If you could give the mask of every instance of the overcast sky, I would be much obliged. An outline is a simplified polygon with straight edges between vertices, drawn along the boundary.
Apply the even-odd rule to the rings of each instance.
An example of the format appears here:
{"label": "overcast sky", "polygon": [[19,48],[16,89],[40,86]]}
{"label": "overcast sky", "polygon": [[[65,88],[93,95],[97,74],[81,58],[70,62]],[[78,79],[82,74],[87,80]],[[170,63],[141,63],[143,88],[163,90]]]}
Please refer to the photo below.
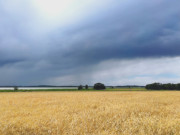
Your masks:
{"label": "overcast sky", "polygon": [[0,0],[0,85],[38,85],[42,84],[61,85],[72,85],[87,84],[91,85],[97,82],[101,82],[107,85],[144,85],[148,83],[156,82],[167,83],[180,83],[180,0],[152,0],[148,1],[142,0],[55,0]]}

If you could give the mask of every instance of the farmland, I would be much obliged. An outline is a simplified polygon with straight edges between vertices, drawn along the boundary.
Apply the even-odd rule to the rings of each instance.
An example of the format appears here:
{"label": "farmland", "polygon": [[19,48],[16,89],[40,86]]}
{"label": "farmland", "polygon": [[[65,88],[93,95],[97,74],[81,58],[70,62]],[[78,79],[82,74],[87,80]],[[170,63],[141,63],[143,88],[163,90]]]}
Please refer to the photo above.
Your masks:
{"label": "farmland", "polygon": [[30,135],[36,134],[40,135],[53,134],[51,135],[62,134],[97,134],[101,135],[103,134],[107,135],[111,134],[116,135],[120,134],[124,135],[131,134],[138,134],[142,135],[146,134],[167,135],[180,135],[180,92],[176,91],[150,91],[152,92],[144,91],[109,91],[105,92],[101,91],[97,92],[93,91],[81,92],[75,91],[73,92],[18,92],[0,93],[0,134],[5,135],[16,134],[21,135],[25,134]]}

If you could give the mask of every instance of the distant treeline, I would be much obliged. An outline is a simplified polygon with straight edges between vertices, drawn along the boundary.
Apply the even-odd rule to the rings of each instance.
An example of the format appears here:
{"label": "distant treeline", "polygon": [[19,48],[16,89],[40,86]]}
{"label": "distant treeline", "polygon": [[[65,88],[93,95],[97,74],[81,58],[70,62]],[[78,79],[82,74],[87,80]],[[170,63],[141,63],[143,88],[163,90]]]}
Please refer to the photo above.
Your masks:
{"label": "distant treeline", "polygon": [[165,84],[159,83],[153,83],[151,84],[147,84],[145,87],[146,89],[151,90],[180,90],[180,83],[176,84],[169,83]]}

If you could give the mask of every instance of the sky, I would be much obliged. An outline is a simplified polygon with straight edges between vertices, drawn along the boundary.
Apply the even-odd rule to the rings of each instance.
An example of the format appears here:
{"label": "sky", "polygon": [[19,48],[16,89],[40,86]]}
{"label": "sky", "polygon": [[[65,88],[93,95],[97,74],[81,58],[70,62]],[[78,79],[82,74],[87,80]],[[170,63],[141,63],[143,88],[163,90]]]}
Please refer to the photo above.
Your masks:
{"label": "sky", "polygon": [[84,84],[92,85],[100,81],[106,85],[144,85],[155,82],[166,83],[180,83],[180,5],[180,0],[151,0],[149,1],[141,0],[54,0],[0,0],[0,85],[86,85]]}

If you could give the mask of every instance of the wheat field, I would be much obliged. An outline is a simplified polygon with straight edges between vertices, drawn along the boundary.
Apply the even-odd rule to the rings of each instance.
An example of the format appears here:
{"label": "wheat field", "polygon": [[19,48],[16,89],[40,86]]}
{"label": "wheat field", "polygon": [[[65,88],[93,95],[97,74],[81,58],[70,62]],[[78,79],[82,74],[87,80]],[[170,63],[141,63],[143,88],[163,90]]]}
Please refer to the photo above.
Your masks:
{"label": "wheat field", "polygon": [[173,92],[32,92],[0,93],[0,135],[59,135],[63,134],[72,135],[146,135],[180,135],[180,92],[175,91]]}

